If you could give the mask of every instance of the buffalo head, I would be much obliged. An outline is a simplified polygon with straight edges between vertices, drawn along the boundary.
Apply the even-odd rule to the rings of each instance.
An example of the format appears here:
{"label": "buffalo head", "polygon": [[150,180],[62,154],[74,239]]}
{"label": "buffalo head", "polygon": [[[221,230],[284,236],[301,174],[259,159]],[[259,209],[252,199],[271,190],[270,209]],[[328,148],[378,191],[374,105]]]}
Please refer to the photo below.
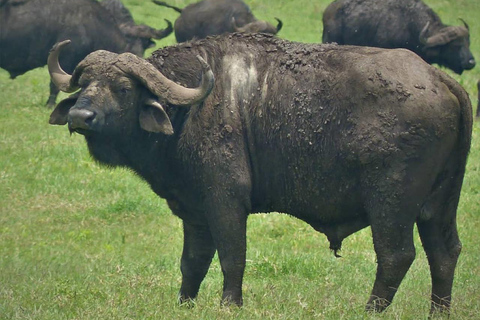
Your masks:
{"label": "buffalo head", "polygon": [[130,12],[120,0],[103,0],[99,4],[109,12],[120,30],[127,40],[127,47],[125,51],[133,53],[141,57],[143,56],[145,50],[156,45],[151,39],[161,39],[166,37],[173,32],[172,23],[165,19],[167,26],[165,29],[155,29],[143,24],[136,24]]}
{"label": "buffalo head", "polygon": [[155,29],[146,25],[140,24],[141,25],[131,24],[120,24],[119,28],[125,36],[127,40],[128,44],[126,51],[133,53],[140,57],[144,55],[145,50],[155,46],[155,43],[150,39],[161,39],[167,37],[173,30],[172,23],[168,20],[165,19],[167,26],[165,29]]}
{"label": "buffalo head", "polygon": [[136,135],[140,132],[154,132],[169,135],[173,134],[173,128],[165,107],[168,104],[174,107],[190,106],[201,102],[208,96],[213,87],[214,77],[209,65],[201,57],[197,55],[202,71],[202,80],[198,88],[188,88],[180,85],[168,79],[149,62],[131,53],[117,54],[102,50],[96,51],[90,54],[78,64],[71,76],[62,70],[58,62],[59,50],[71,41],[67,40],[57,44],[52,48],[48,60],[48,68],[52,81],[61,91],[70,92],[80,91],[60,102],[51,114],[49,123],[57,125],[68,125],[70,131],[82,134],[86,137],[91,153],[97,160],[114,165],[122,165],[122,160],[110,154],[105,160],[101,155],[101,149],[108,145],[105,139],[112,141],[120,141],[122,136]]}
{"label": "buffalo head", "polygon": [[281,29],[283,25],[282,21],[280,19],[276,18],[274,18],[278,21],[277,27],[275,27],[271,24],[265,21],[260,20],[256,20],[248,23],[242,26],[241,27],[237,26],[236,22],[235,17],[232,17],[232,27],[235,32],[240,32],[255,33],[259,32],[264,33],[277,34]]}
{"label": "buffalo head", "polygon": [[458,74],[460,74],[465,70],[469,70],[475,67],[475,60],[469,48],[470,44],[469,27],[464,21],[464,26],[446,26],[433,33],[428,37],[430,22],[427,23],[419,35],[419,40],[423,45],[423,49],[429,61],[439,64],[449,68]]}

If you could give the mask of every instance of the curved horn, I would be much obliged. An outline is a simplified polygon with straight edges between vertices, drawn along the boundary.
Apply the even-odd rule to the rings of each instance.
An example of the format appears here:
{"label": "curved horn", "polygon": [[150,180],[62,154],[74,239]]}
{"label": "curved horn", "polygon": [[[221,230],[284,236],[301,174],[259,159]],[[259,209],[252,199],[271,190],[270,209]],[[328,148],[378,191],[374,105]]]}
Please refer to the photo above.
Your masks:
{"label": "curved horn", "polygon": [[123,33],[128,36],[135,37],[144,38],[149,39],[147,38],[161,39],[169,35],[173,30],[172,24],[169,20],[165,19],[167,23],[167,29],[155,29],[149,26],[142,24],[137,25],[123,24],[119,26]]}
{"label": "curved horn", "polygon": [[245,30],[246,29],[237,26],[236,22],[235,17],[232,16],[231,22],[233,30],[236,32],[244,32]]}
{"label": "curved horn", "polygon": [[189,88],[182,86],[167,78],[149,62],[130,53],[124,53],[119,55],[115,65],[124,72],[134,76],[154,94],[159,97],[166,99],[169,103],[180,106],[186,106],[197,103],[205,99],[209,94],[213,88],[214,84],[214,75],[209,65],[204,59],[197,55],[202,68],[202,78],[200,86],[196,88]]}
{"label": "curved horn", "polygon": [[430,21],[428,21],[420,33],[419,37],[419,41],[423,44],[426,44],[428,39],[426,36],[430,23]]}
{"label": "curved horn", "polygon": [[449,26],[440,30],[436,33],[429,37],[424,43],[426,48],[444,45],[458,38],[468,36],[468,31],[465,27],[461,26]]}
{"label": "curved horn", "polygon": [[156,39],[161,39],[166,37],[172,33],[173,32],[173,28],[172,24],[169,20],[165,19],[164,19],[167,24],[167,28],[163,29],[159,29],[154,31],[153,38]]}
{"label": "curved horn", "polygon": [[71,43],[71,40],[66,40],[55,44],[50,51],[47,62],[49,73],[52,81],[61,91],[69,93],[76,91],[78,88],[77,86],[73,86],[71,83],[72,76],[64,71],[61,67],[58,60],[59,54],[63,47]]}
{"label": "curved horn", "polygon": [[461,21],[462,21],[466,29],[469,31],[469,26],[466,22],[466,21],[461,18],[458,19]]}
{"label": "curved horn", "polygon": [[278,22],[277,27],[276,26],[277,32],[276,30],[277,34],[282,28],[283,26],[283,23],[279,18],[275,17],[275,18]]}

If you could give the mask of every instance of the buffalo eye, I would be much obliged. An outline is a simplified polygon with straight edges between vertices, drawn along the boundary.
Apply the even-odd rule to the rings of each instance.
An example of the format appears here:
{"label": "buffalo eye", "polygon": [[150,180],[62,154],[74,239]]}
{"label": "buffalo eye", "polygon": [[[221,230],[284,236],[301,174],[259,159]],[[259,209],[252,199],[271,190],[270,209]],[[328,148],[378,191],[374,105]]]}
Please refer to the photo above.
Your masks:
{"label": "buffalo eye", "polygon": [[132,89],[131,86],[122,84],[118,84],[114,89],[115,92],[120,95],[123,96],[127,95],[131,90]]}
{"label": "buffalo eye", "polygon": [[118,92],[123,95],[127,94],[128,93],[132,90],[132,84],[128,81],[124,81],[126,80],[117,82],[116,86],[117,92]]}

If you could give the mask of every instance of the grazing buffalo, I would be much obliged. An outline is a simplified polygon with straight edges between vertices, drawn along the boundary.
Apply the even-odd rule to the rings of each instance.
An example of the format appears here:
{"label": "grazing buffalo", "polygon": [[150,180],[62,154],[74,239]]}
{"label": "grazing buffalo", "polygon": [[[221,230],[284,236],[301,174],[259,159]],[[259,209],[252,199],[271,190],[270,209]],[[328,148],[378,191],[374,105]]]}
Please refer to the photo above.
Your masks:
{"label": "grazing buffalo", "polygon": [[475,60],[469,48],[470,44],[469,30],[468,26],[464,21],[464,26],[450,26],[444,25],[437,14],[420,0],[405,0],[401,1],[393,0],[336,0],[327,7],[323,15],[323,43],[335,42],[341,44],[369,46],[387,48],[406,48],[416,53],[430,64],[434,63],[449,68],[459,75],[465,70],[471,70],[475,65]]}
{"label": "grazing buffalo", "polygon": [[[67,39],[72,39],[73,45],[67,49],[70,53],[61,59],[61,63],[65,70],[73,71],[75,66],[89,53],[99,49],[103,49],[118,53],[129,52],[142,56],[146,48],[151,46],[151,38],[160,39],[172,32],[171,23],[166,30],[155,30],[146,26],[135,26],[133,20],[118,24],[114,13],[108,10],[95,0],[5,0],[0,3],[0,67],[8,71],[12,79],[28,71],[45,65],[50,49],[56,42]],[[50,87],[50,94],[47,104],[53,106],[59,91],[51,82]],[[106,0],[108,3],[119,2]]]}
{"label": "grazing buffalo", "polygon": [[201,39],[211,35],[217,35],[225,33],[238,32],[258,32],[274,34],[278,33],[282,27],[282,22],[277,18],[278,23],[277,28],[265,21],[257,20],[253,15],[249,7],[241,0],[204,0],[189,5],[183,9],[168,4],[162,1],[152,0],[156,4],[174,9],[181,14],[174,24],[175,35],[177,42],[183,42],[194,39]]}
{"label": "grazing buffalo", "polygon": [[129,52],[135,53],[139,56],[143,56],[144,52],[147,48],[151,48],[155,46],[155,42],[150,39],[161,39],[169,35],[173,30],[171,22],[165,19],[167,25],[167,29],[155,29],[149,26],[142,24],[136,24],[130,12],[123,4],[120,0],[104,0],[99,3],[110,13],[115,21],[115,23],[120,29],[130,44],[130,48]]}
{"label": "grazing buffalo", "polygon": [[284,212],[299,218],[326,235],[335,254],[340,249],[343,239],[360,229],[371,226],[378,265],[376,279],[366,309],[381,311],[389,305],[415,257],[413,230],[416,223],[430,264],[432,280],[432,310],[449,310],[455,267],[461,248],[456,225],[456,213],[471,140],[472,110],[468,96],[458,83],[408,50],[388,50],[377,48],[293,43],[269,35],[235,33],[164,48],[155,52],[146,60],[129,53],[117,54],[101,50],[90,54],[76,68],[72,75],[60,69],[57,60],[62,43],[54,48],[49,58],[49,68],[52,79],[62,91],[76,93],[59,103],[50,116],[50,124],[68,125],[69,131],[84,135],[91,155],[99,162],[108,166],[128,167],[148,182],[155,193],[166,200],[173,213],[183,220],[184,246],[181,261],[182,283],[179,296],[182,302],[195,298],[217,250],[224,278],[222,302],[242,305],[242,282],[246,260],[246,224],[249,213],[268,212]]}

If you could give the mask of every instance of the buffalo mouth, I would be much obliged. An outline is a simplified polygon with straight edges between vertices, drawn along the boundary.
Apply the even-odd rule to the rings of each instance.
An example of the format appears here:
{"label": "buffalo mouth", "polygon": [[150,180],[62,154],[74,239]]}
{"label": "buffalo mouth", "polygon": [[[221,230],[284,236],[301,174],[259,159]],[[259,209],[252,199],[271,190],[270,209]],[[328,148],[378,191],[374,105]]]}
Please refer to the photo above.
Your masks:
{"label": "buffalo mouth", "polygon": [[455,67],[457,68],[452,68],[452,69],[456,74],[461,75],[465,69],[461,67]]}
{"label": "buffalo mouth", "polygon": [[92,131],[90,130],[78,128],[72,128],[70,125],[68,128],[71,135],[74,133],[81,134],[79,135],[87,136],[92,134]]}
{"label": "buffalo mouth", "polygon": [[476,64],[475,59],[471,59],[466,62],[464,62],[457,64],[454,66],[453,66],[448,67],[456,73],[456,74],[460,75],[466,70],[470,70],[474,68]]}
{"label": "buffalo mouth", "polygon": [[476,64],[476,62],[474,58],[473,58],[469,60],[464,67],[465,70],[470,70],[474,68]]}

